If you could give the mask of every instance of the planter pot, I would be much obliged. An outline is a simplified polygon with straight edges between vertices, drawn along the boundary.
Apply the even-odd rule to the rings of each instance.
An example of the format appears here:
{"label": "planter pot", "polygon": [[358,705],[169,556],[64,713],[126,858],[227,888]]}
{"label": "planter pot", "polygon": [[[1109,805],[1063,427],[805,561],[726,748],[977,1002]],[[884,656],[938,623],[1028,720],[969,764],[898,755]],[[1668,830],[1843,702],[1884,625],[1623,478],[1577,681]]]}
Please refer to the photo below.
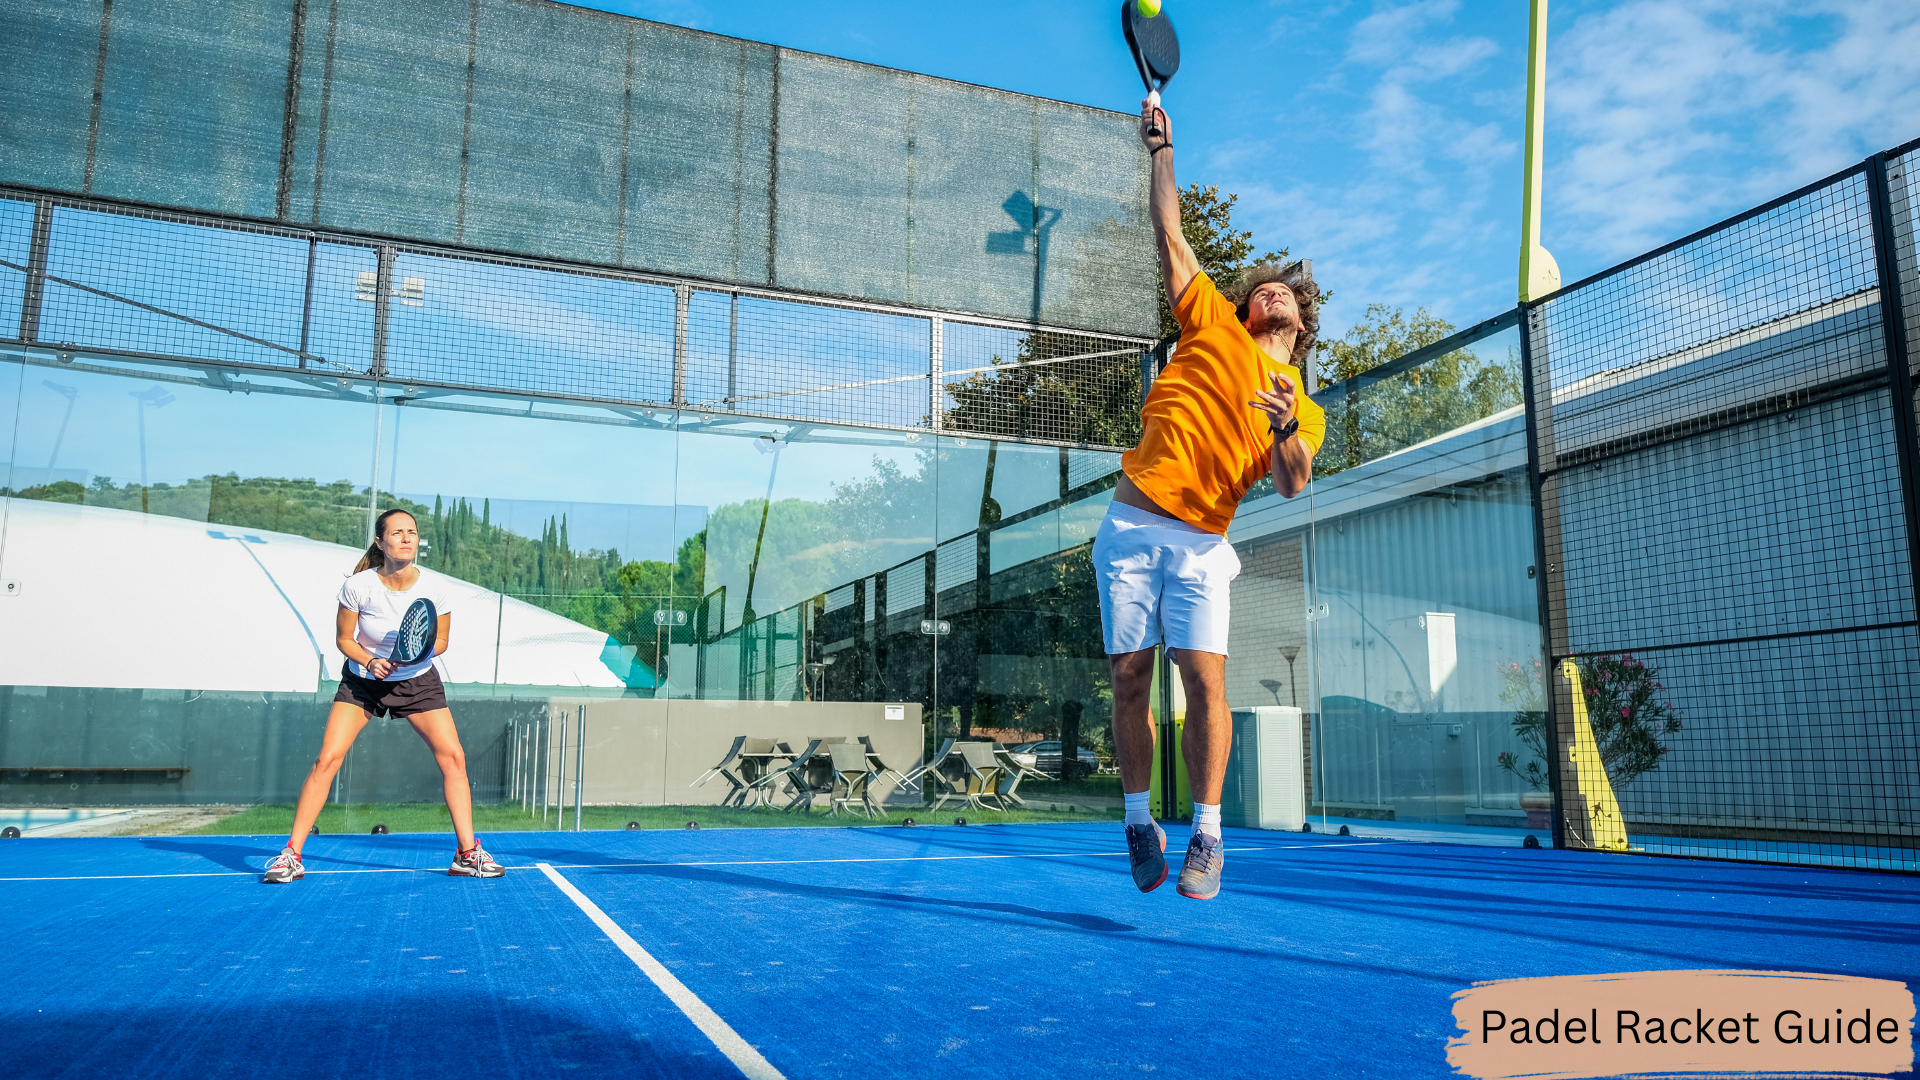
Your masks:
{"label": "planter pot", "polygon": [[1519,798],[1519,807],[1527,812],[1527,825],[1528,829],[1548,830],[1552,828],[1552,815],[1553,799],[1549,792],[1529,791],[1521,794]]}

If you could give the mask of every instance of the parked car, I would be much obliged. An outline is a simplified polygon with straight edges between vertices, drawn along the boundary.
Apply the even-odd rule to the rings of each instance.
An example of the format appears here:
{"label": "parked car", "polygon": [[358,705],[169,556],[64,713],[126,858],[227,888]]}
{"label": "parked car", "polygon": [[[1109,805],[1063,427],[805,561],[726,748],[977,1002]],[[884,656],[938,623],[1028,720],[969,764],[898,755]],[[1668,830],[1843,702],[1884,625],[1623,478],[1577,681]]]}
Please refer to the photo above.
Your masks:
{"label": "parked car", "polygon": [[[1030,742],[1011,748],[1014,753],[1030,753],[1036,756],[1035,769],[1050,776],[1059,777],[1061,769],[1061,742],[1057,739]],[[1079,770],[1082,775],[1090,775],[1098,771],[1099,760],[1095,752],[1082,746],[1078,754]]]}

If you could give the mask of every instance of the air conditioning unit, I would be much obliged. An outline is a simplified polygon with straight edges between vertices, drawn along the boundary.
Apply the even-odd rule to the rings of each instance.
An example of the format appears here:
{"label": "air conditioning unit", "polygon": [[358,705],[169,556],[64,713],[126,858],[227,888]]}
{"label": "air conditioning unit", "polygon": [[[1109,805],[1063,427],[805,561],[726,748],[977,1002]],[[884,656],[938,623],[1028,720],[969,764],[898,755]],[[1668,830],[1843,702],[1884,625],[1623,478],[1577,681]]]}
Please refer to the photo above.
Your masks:
{"label": "air conditioning unit", "polygon": [[1232,749],[1220,800],[1223,825],[1298,832],[1306,822],[1306,792],[1303,743],[1303,713],[1298,707],[1262,706],[1232,710]]}

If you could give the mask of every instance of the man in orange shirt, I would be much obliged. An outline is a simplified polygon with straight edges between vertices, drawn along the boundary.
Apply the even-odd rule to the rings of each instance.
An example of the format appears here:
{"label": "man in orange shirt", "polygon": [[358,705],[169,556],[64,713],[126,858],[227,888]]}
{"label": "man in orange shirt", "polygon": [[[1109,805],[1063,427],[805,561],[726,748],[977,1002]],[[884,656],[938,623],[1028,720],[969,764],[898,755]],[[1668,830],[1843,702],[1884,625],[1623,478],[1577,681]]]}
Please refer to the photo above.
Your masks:
{"label": "man in orange shirt", "polygon": [[1182,232],[1169,120],[1152,100],[1143,105],[1140,134],[1153,162],[1149,204],[1167,293],[1181,328],[1180,345],[1142,404],[1142,439],[1122,457],[1123,474],[1092,549],[1114,689],[1113,729],[1127,807],[1125,828],[1134,879],[1141,891],[1152,891],[1166,879],[1165,835],[1147,809],[1156,734],[1148,711],[1155,646],[1165,644],[1178,665],[1188,706],[1182,743],[1194,800],[1193,831],[1176,891],[1199,900],[1218,895],[1222,865],[1218,804],[1231,744],[1231,721],[1224,693],[1229,586],[1241,566],[1225,535],[1241,497],[1267,474],[1289,499],[1305,490],[1325,429],[1324,413],[1307,395],[1298,365],[1317,338],[1319,290],[1302,266],[1256,265],[1222,291],[1204,274]]}

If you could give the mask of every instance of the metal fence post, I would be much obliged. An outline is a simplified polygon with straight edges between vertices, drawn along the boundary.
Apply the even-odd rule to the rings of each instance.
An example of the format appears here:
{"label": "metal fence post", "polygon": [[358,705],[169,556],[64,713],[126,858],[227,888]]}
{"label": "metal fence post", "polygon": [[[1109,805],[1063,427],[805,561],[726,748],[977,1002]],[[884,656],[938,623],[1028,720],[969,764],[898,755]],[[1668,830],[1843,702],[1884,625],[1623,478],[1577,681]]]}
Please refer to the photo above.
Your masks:
{"label": "metal fence post", "polygon": [[1916,610],[1920,612],[1920,446],[1916,442],[1915,401],[1897,259],[1898,248],[1889,189],[1887,154],[1881,153],[1866,159],[1881,317],[1900,474],[1912,595]]}
{"label": "metal fence post", "polygon": [[581,831],[583,800],[583,788],[582,777],[584,765],[584,725],[585,705],[577,705],[575,739],[576,757],[574,777],[574,831]]}
{"label": "metal fence post", "polygon": [[[1528,480],[1530,496],[1535,560],[1533,566],[1541,639],[1540,646],[1545,714],[1543,745],[1547,752],[1548,782],[1553,803],[1553,847],[1566,848],[1565,816],[1562,810],[1560,760],[1555,685],[1553,623],[1549,574],[1558,570],[1547,562],[1548,548],[1546,540],[1539,428],[1540,388],[1535,376],[1532,346],[1533,330],[1538,308],[1524,304],[1520,306],[1518,325],[1520,342]],[[1545,392],[1550,407],[1552,387],[1550,371]]]}
{"label": "metal fence post", "polygon": [[396,255],[395,248],[390,245],[382,245],[378,250],[378,256],[375,293],[375,322],[371,374],[378,378],[387,375],[386,353],[393,281],[393,269]]}
{"label": "metal fence post", "polygon": [[929,413],[931,427],[936,431],[943,429],[944,381],[943,377],[944,349],[944,320],[938,317],[930,317],[930,374]]}
{"label": "metal fence post", "polygon": [[686,384],[688,349],[688,325],[692,287],[685,284],[679,284],[674,287],[675,302],[673,359],[671,399],[675,405],[686,404]]}
{"label": "metal fence post", "polygon": [[19,327],[19,336],[24,342],[37,341],[45,288],[45,281],[53,206],[48,199],[36,199],[34,205],[34,212],[22,311]]}

